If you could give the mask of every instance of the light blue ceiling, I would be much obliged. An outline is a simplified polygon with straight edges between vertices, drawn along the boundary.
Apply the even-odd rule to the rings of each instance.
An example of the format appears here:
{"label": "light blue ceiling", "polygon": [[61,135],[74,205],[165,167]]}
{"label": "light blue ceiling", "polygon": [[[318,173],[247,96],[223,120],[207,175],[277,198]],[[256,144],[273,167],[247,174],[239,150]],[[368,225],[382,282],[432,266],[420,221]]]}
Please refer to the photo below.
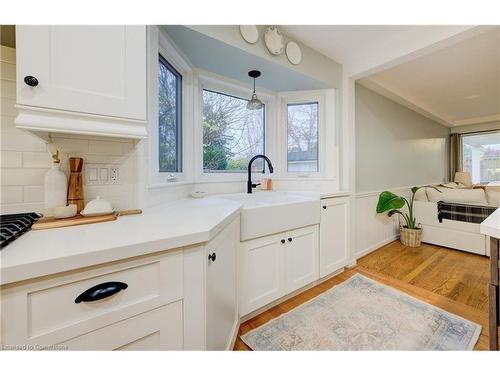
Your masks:
{"label": "light blue ceiling", "polygon": [[324,89],[328,86],[324,83],[242,50],[207,36],[184,26],[174,25],[161,26],[195,67],[244,82],[253,83],[248,75],[248,71],[256,69],[262,71],[262,76],[257,79],[257,86],[276,92],[302,90]]}

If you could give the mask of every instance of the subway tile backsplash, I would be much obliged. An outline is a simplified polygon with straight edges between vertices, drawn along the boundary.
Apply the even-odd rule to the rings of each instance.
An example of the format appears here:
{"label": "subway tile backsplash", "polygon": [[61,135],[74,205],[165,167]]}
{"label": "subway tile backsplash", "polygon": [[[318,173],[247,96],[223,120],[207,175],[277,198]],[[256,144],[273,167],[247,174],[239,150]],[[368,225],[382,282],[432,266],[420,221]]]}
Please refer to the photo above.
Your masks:
{"label": "subway tile backsplash", "polygon": [[136,156],[134,150],[134,141],[130,140],[106,139],[71,135],[53,134],[49,144],[31,133],[15,128],[14,124],[15,112],[15,61],[2,61],[9,59],[9,54],[2,54],[1,82],[0,167],[1,201],[0,208],[1,214],[32,211],[43,212],[44,202],[44,175],[51,166],[51,150],[59,149],[61,156],[61,169],[69,176],[68,161],[69,157],[82,157],[85,163],[117,164],[120,168],[120,183],[116,185],[98,186],[84,186],[85,201],[89,201],[97,196],[110,200],[116,209],[127,209],[137,207],[137,169]]}

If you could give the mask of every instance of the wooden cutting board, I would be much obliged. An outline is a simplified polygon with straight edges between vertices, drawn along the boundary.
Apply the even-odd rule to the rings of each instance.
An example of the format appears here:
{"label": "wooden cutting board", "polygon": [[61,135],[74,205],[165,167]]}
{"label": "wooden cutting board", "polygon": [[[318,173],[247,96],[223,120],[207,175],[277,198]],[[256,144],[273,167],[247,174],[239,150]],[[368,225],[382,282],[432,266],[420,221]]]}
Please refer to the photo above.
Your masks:
{"label": "wooden cutting board", "polygon": [[81,225],[112,221],[116,220],[118,216],[122,216],[142,213],[142,210],[130,210],[126,211],[121,211],[106,215],[98,216],[85,217],[79,214],[75,216],[70,218],[58,219],[51,217],[46,217],[40,218],[37,222],[32,225],[32,230],[37,230],[57,228]]}

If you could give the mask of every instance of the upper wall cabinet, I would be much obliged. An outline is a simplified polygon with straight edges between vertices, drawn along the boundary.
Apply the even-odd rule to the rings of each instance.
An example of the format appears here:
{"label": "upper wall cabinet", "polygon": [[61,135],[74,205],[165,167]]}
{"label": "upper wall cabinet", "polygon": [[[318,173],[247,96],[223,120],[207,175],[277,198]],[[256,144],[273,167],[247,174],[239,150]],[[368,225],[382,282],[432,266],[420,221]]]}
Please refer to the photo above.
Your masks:
{"label": "upper wall cabinet", "polygon": [[142,138],[146,136],[146,116],[147,110],[146,97],[146,26],[16,26],[17,78],[17,101],[18,115],[15,122],[18,127],[36,131],[74,133],[134,138]]}

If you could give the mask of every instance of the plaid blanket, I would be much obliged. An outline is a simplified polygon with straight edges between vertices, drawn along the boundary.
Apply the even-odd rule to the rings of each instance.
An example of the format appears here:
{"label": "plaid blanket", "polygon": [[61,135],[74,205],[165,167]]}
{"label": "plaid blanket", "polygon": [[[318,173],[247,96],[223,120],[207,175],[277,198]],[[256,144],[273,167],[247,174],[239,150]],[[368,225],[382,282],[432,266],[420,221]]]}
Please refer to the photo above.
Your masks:
{"label": "plaid blanket", "polygon": [[491,214],[496,210],[496,207],[474,205],[458,203],[451,203],[440,201],[437,202],[438,212],[438,219],[441,224],[443,219],[445,219],[479,224],[487,218]]}

